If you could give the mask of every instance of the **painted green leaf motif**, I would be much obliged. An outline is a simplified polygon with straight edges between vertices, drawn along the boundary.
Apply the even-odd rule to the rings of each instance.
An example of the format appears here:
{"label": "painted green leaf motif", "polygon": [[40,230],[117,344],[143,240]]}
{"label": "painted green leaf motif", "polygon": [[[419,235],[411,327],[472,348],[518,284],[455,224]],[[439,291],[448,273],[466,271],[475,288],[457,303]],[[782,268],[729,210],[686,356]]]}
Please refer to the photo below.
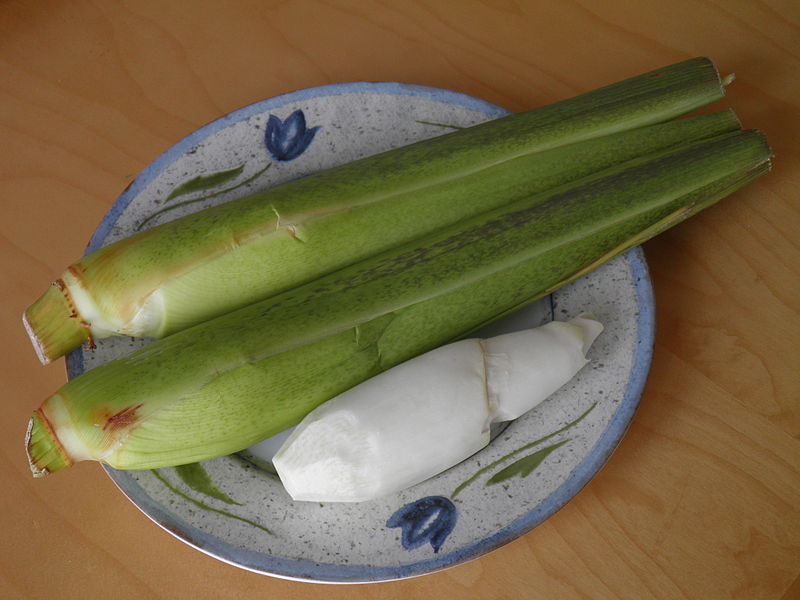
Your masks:
{"label": "painted green leaf motif", "polygon": [[415,122],[422,124],[430,125],[440,127],[454,129],[458,130],[462,129],[466,129],[466,127],[434,122],[422,120],[418,120]]}
{"label": "painted green leaf motif", "polygon": [[175,471],[184,482],[192,489],[198,492],[212,497],[222,501],[228,504],[241,505],[241,503],[236,502],[216,486],[204,468],[198,463],[193,463],[174,467]]}
{"label": "painted green leaf motif", "polygon": [[244,164],[236,168],[207,175],[199,175],[175,187],[166,199],[168,201],[178,196],[195,192],[208,190],[219,186],[237,177],[243,172]]}
{"label": "painted green leaf motif", "polygon": [[516,455],[520,454],[569,429],[583,420],[586,416],[590,414],[597,404],[595,401],[588,409],[575,419],[559,429],[545,436],[531,442],[480,468],[470,477],[457,486],[451,495],[452,500],[462,491],[477,480],[481,476],[497,467],[502,463]]}
{"label": "painted green leaf motif", "polygon": [[538,467],[553,451],[567,443],[570,439],[566,439],[562,441],[546,447],[516,461],[507,467],[494,474],[486,483],[486,485],[491,485],[499,483],[517,475],[521,477],[526,477]]}
{"label": "painted green leaf motif", "polygon": [[196,506],[204,510],[222,515],[232,519],[238,520],[261,530],[271,535],[274,535],[271,530],[253,521],[237,515],[215,508],[195,499],[181,491],[174,486],[156,469],[152,469],[151,472],[164,486],[176,495],[190,502]]}
{"label": "painted green leaf motif", "polygon": [[[148,223],[160,215],[169,211],[195,203],[210,199],[235,190],[249,184],[269,169],[272,163],[266,163],[268,164],[248,178],[235,185],[225,188],[209,194],[175,203],[161,208],[148,216],[137,225],[136,230],[140,230]],[[187,184],[182,184],[180,187]]]}

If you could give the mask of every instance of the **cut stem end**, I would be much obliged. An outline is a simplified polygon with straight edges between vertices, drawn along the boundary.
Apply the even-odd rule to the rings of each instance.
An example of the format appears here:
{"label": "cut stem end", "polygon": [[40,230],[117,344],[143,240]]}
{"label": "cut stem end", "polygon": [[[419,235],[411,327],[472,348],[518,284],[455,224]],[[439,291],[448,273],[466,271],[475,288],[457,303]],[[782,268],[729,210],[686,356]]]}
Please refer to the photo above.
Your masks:
{"label": "cut stem end", "polygon": [[42,477],[52,472],[61,470],[72,466],[73,462],[68,456],[49,425],[49,421],[41,414],[40,409],[35,411],[28,423],[25,439],[25,446],[29,464],[33,477]]}
{"label": "cut stem end", "polygon": [[79,316],[75,311],[61,285],[57,282],[51,285],[43,295],[23,313],[23,323],[38,357],[43,364],[47,364],[63,355],[72,349],[90,340],[89,330],[83,324]]}

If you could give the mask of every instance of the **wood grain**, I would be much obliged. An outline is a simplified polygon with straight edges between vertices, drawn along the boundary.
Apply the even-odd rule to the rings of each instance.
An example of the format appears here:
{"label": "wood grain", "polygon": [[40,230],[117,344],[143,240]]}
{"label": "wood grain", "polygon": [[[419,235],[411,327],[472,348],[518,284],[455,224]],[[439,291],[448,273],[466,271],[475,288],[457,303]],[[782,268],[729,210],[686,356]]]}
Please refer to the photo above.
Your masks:
{"label": "wood grain", "polygon": [[[0,444],[2,543],[0,554],[0,598],[282,598],[286,599],[521,598],[800,599],[800,396],[800,172],[796,148],[800,139],[800,5],[793,0],[560,1],[471,0],[385,1],[117,1],[5,0],[0,7],[0,264],[6,273],[0,297],[0,333],[6,341],[1,370],[6,397]],[[62,363],[40,367],[18,320],[23,310],[82,248],[114,199],[151,160],[199,126],[250,102],[300,88],[356,80],[393,80],[455,89],[518,110],[550,102],[697,54],[707,55],[738,76],[724,104],[735,107],[745,125],[765,130],[777,154],[774,172],[712,209],[645,245],[656,291],[658,337],[651,376],[631,429],[608,465],[572,502],[534,531],[481,559],[423,578],[369,586],[321,586],[283,581],[246,572],[196,552],[157,528],[122,497],[97,465],[79,465],[71,473],[35,481],[30,478],[21,442],[29,412],[65,380]]]}

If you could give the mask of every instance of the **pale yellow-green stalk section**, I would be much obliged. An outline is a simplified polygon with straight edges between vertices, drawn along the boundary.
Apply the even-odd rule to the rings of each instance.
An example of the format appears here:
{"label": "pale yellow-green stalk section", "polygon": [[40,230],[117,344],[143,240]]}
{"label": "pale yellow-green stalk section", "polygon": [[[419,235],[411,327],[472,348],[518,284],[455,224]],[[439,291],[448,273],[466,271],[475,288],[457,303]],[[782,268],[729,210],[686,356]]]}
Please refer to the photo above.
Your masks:
{"label": "pale yellow-green stalk section", "polygon": [[419,240],[407,243],[257,303],[180,332],[124,357],[93,369],[67,383],[33,414],[26,444],[34,474],[43,475],[90,456],[118,468],[141,469],[182,464],[234,452],[300,421],[315,406],[369,377],[425,351],[458,338],[581,275],[624,250],[693,215],[767,171],[771,153],[762,134],[755,131],[733,131],[632,160],[546,192],[523,197],[503,207],[466,219]]}
{"label": "pale yellow-green stalk section", "polygon": [[640,128],[663,122],[723,97],[723,84],[709,59],[698,58],[673,65],[555,104],[502,118],[338,167],[260,193],[169,222],[105,247],[77,261],[24,313],[26,327],[43,363],[54,360],[85,340],[116,334],[160,337],[281,292],[388,249],[428,235],[451,224],[602,169],[642,153],[669,146],[668,135],[657,145]]}

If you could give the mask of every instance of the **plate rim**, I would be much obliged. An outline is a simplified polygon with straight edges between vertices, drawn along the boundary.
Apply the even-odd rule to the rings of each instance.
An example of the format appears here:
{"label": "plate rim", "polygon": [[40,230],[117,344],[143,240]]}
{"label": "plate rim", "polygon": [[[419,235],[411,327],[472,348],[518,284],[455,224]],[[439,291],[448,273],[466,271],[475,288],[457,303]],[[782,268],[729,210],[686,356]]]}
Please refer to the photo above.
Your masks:
{"label": "plate rim", "polygon": [[[281,557],[237,547],[198,529],[153,501],[129,473],[103,465],[104,469],[116,486],[142,513],[164,530],[188,545],[218,560],[249,571],[284,579],[304,582],[353,584],[396,580],[425,575],[471,561],[497,549],[530,531],[554,514],[579,493],[600,470],[620,443],[631,423],[642,396],[651,365],[655,336],[655,309],[653,288],[643,250],[638,246],[621,255],[627,260],[634,285],[636,304],[636,345],[624,394],[600,438],[562,484],[534,508],[496,532],[466,546],[422,560],[395,566],[347,565]],[[493,118],[510,114],[508,110],[487,101],[459,92],[437,87],[397,82],[376,82],[359,81],[310,87],[264,99],[233,111],[197,129],[172,146],[153,161],[127,186],[104,216],[88,243],[85,254],[102,246],[120,216],[137,195],[166,168],[194,146],[232,124],[286,105],[310,99],[362,92],[424,97],[474,110]],[[70,379],[83,370],[83,360],[79,349],[67,355],[67,374]]]}

